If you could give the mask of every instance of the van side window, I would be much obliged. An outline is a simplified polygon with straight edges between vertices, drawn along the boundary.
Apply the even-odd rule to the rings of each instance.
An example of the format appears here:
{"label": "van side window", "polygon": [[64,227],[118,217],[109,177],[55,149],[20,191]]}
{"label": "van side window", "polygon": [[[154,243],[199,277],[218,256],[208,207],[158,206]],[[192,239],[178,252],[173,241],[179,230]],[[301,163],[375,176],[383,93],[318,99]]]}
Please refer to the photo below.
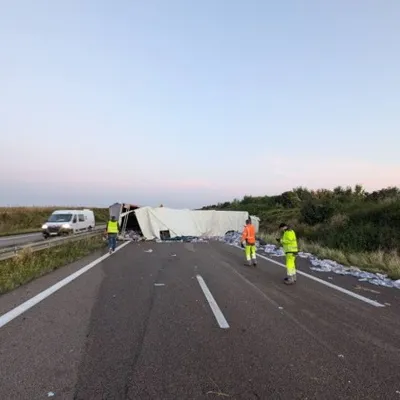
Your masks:
{"label": "van side window", "polygon": [[77,221],[77,216],[75,215],[74,214],[73,223],[76,223]]}
{"label": "van side window", "polygon": [[79,214],[79,220],[80,222],[84,222],[85,220],[85,219],[83,214]]}

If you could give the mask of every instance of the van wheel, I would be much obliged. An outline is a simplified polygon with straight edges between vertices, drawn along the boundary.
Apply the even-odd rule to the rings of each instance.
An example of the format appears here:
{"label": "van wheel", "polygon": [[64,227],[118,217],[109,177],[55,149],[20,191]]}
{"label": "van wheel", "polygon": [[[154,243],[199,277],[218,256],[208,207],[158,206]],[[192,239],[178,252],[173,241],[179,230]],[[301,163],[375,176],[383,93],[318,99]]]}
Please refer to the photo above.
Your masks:
{"label": "van wheel", "polygon": [[89,226],[88,229],[88,231],[92,231],[93,227],[92,229],[92,226]]}

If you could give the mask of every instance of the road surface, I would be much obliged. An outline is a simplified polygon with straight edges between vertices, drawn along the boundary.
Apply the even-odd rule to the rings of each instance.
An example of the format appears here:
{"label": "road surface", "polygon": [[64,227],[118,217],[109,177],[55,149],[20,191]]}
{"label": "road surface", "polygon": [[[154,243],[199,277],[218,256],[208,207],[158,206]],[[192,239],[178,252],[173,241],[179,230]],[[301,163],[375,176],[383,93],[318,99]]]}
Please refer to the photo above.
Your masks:
{"label": "road surface", "polygon": [[39,232],[35,233],[16,235],[0,237],[0,248],[15,246],[19,246],[24,245],[30,243],[37,242],[43,240],[43,235]]}
{"label": "road surface", "polygon": [[[381,308],[304,276],[299,276],[296,286],[282,285],[284,269],[264,259],[259,259],[259,266],[255,269],[243,266],[243,252],[235,247],[213,241],[213,243],[150,243],[138,244],[130,243],[59,290],[0,328],[0,399],[32,400],[48,398],[77,400],[116,399],[400,399],[400,315],[395,289],[376,288],[381,294],[361,292],[368,299],[374,294],[381,305],[392,303]],[[98,254],[86,260],[58,270],[0,298],[0,316],[68,276],[96,258]]]}
{"label": "road surface", "polygon": [[[20,246],[41,241],[44,240],[41,232],[36,232],[38,233],[33,233],[17,235],[8,236],[0,237],[0,249],[2,248],[14,246]],[[98,228],[105,228],[105,224],[95,226]],[[52,238],[48,239],[46,240],[52,240]]]}

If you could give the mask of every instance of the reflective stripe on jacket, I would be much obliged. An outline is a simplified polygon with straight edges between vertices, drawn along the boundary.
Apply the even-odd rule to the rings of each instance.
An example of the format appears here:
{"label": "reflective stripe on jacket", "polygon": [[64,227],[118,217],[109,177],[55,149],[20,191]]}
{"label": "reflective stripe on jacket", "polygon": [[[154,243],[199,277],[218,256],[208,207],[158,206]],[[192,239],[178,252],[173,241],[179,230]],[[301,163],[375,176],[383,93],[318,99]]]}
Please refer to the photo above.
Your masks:
{"label": "reflective stripe on jacket", "polygon": [[119,229],[118,228],[118,221],[109,221],[107,225],[107,233],[118,233]]}
{"label": "reflective stripe on jacket", "polygon": [[249,224],[245,226],[243,231],[241,240],[244,241],[249,244],[255,244],[256,241],[255,228],[253,224]]}
{"label": "reflective stripe on jacket", "polygon": [[284,231],[284,232],[280,242],[282,244],[284,252],[287,253],[294,253],[298,252],[298,247],[297,240],[295,232],[291,229],[288,229]]}

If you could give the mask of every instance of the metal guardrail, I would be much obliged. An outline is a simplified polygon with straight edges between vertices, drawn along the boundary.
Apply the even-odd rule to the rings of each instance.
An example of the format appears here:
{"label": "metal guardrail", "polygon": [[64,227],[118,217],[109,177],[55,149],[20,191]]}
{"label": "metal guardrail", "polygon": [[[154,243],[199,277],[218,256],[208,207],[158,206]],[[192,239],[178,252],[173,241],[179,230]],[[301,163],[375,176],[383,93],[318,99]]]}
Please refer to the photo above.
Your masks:
{"label": "metal guardrail", "polygon": [[56,238],[52,239],[45,239],[39,242],[30,243],[22,245],[16,245],[0,249],[0,261],[8,259],[13,257],[23,250],[29,248],[33,252],[43,250],[61,245],[61,244],[70,243],[99,235],[104,232],[104,226],[100,227],[97,227],[91,231],[79,233],[63,237]]}

